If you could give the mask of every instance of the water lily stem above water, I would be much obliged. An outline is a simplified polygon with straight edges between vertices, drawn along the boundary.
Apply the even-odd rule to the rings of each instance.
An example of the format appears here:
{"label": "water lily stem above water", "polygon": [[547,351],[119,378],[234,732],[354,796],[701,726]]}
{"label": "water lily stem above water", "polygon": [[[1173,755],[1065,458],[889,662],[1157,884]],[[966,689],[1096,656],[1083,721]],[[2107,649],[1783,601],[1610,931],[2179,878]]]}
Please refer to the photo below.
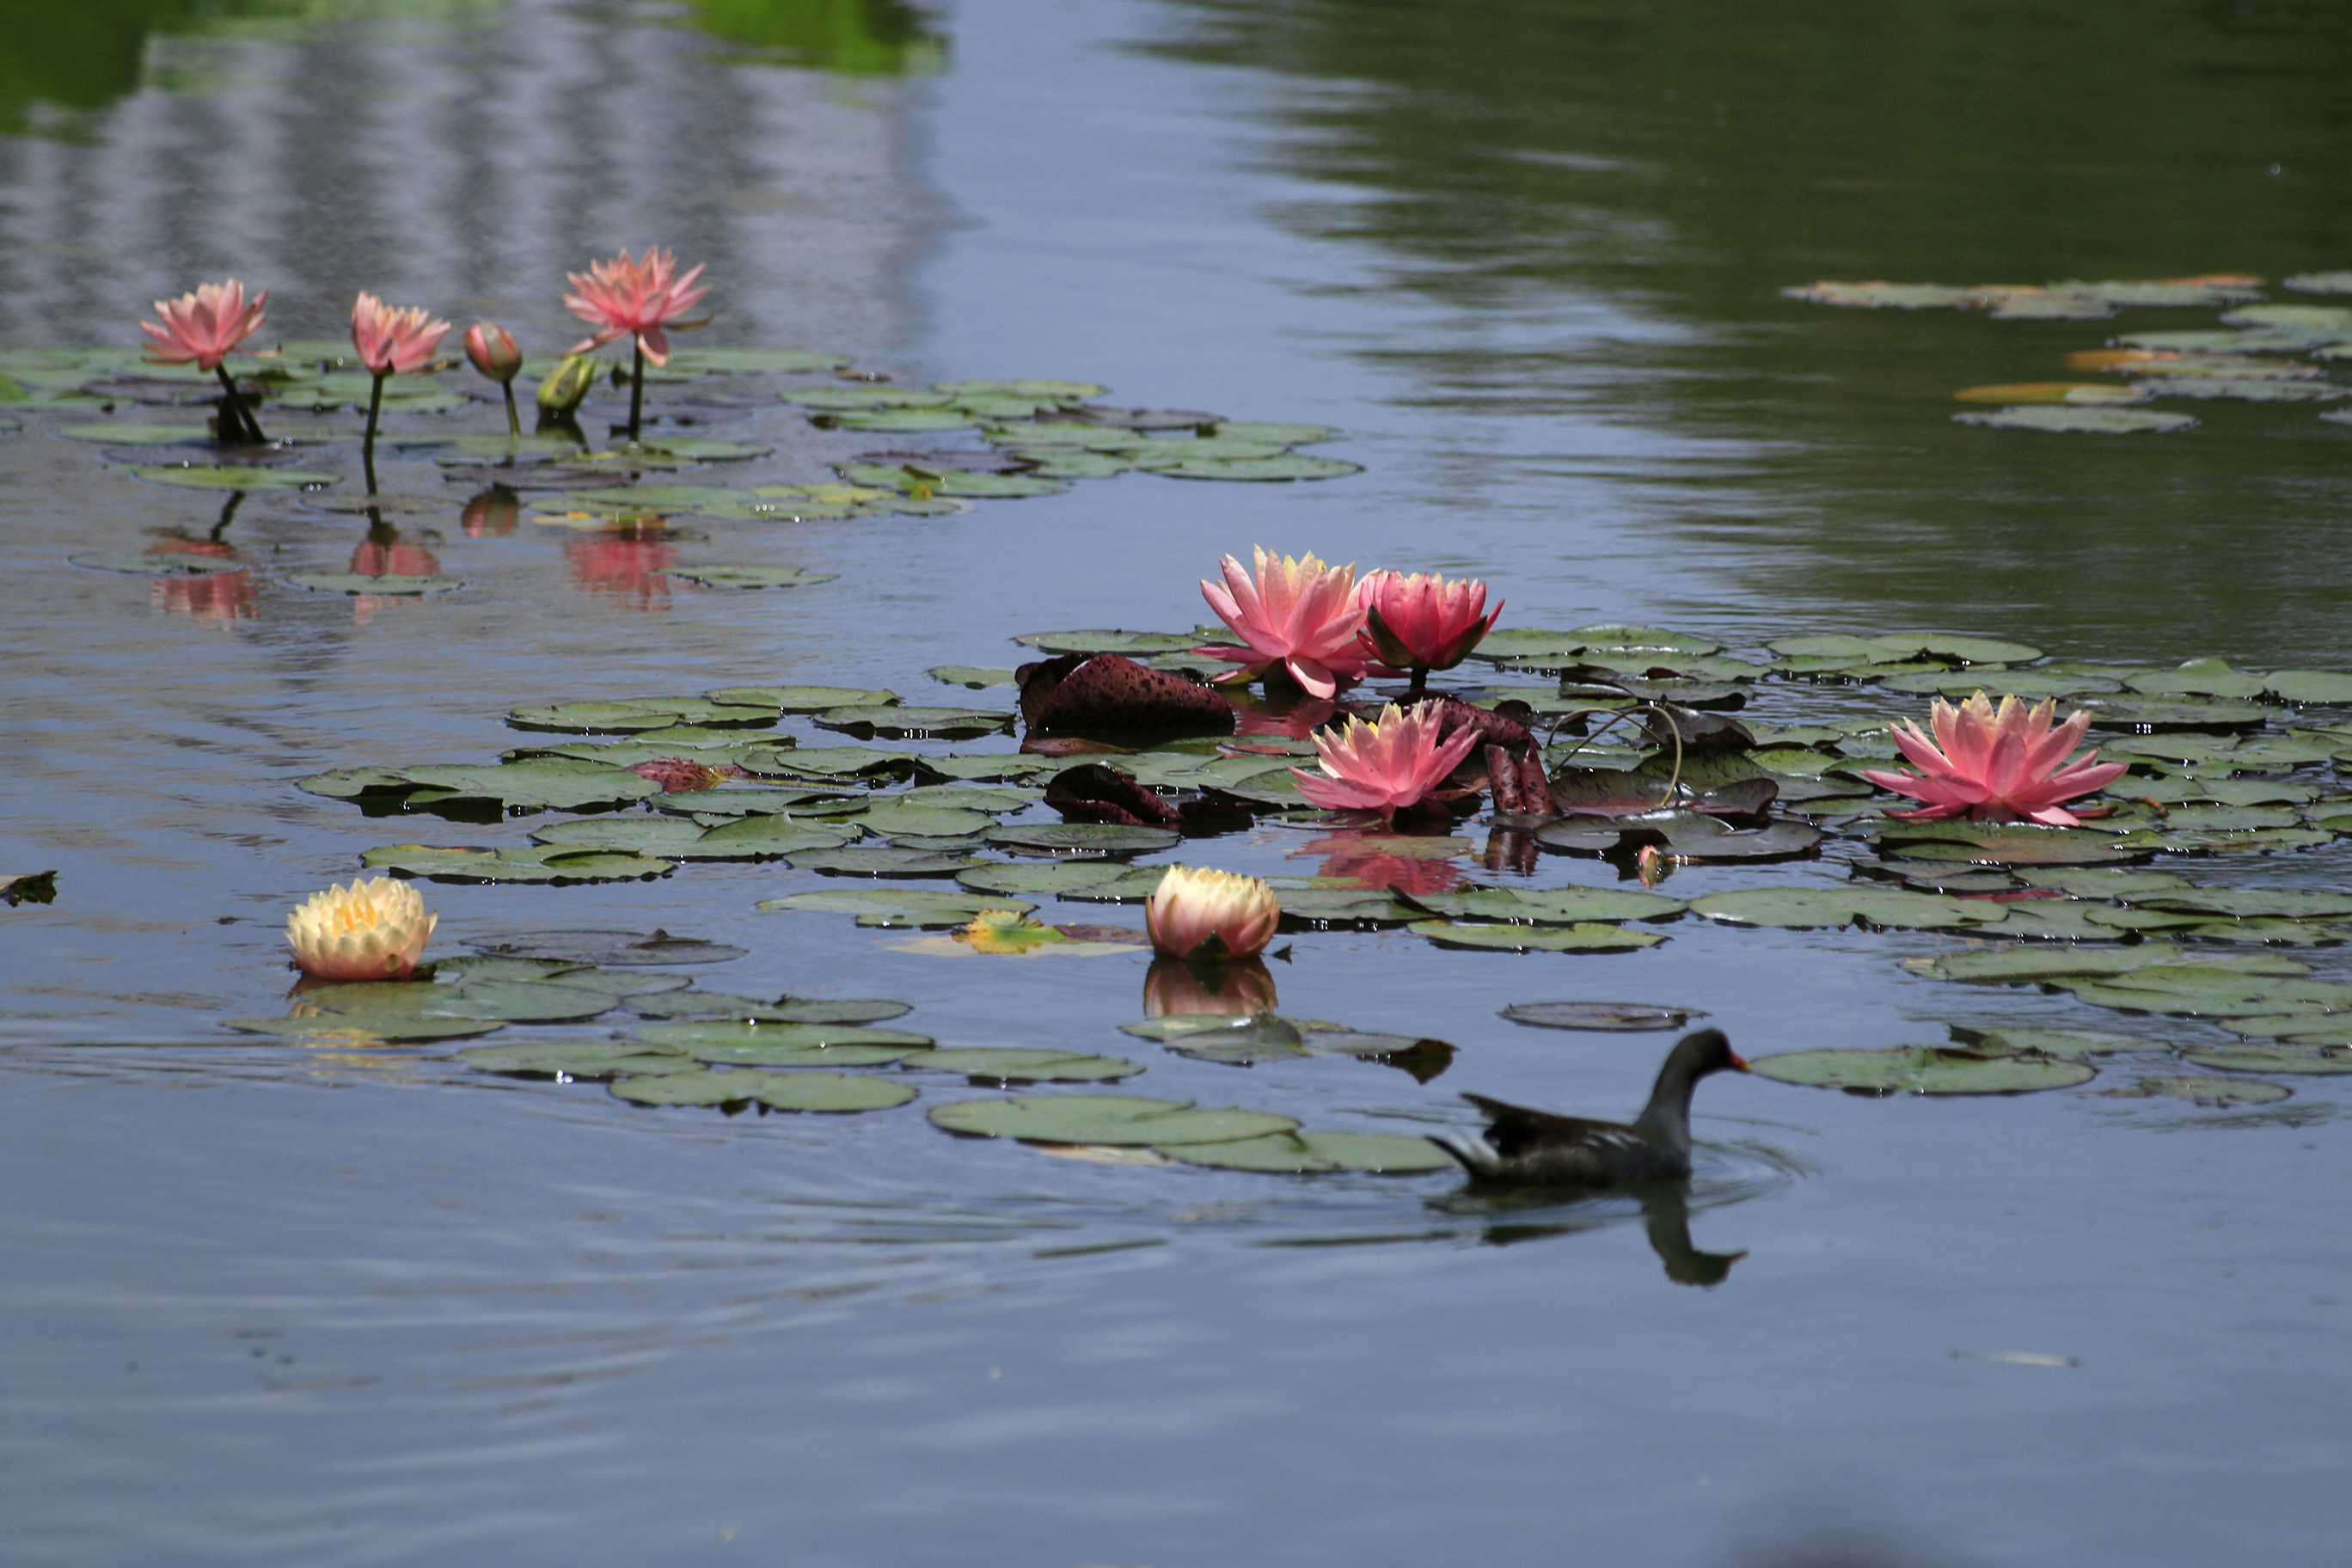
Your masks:
{"label": "water lily stem above water", "polygon": [[378,484],[373,461],[373,447],[376,437],[386,374],[379,372],[373,377],[362,447],[362,461],[367,493],[372,496],[378,492]]}
{"label": "water lily stem above water", "polygon": [[641,338],[635,345],[634,362],[631,379],[631,401],[627,432],[629,440],[634,443],[639,439],[645,380],[645,350]]}
{"label": "water lily stem above water", "polygon": [[234,439],[247,439],[255,444],[267,444],[268,439],[243,395],[239,393],[224,364],[215,363],[213,368],[225,392],[218,435],[225,444]]}
{"label": "water lily stem above water", "polygon": [[509,435],[511,438],[519,438],[520,434],[519,410],[510,380],[502,386],[509,426]]}

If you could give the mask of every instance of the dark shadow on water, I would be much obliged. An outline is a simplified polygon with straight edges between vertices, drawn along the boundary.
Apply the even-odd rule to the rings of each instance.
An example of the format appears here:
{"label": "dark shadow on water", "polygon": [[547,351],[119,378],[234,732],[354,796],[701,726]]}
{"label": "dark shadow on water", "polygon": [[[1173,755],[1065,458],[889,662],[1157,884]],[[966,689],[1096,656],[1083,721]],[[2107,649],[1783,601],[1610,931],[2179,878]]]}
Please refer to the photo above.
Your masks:
{"label": "dark shadow on water", "polygon": [[[1626,1208],[1633,1205],[1668,1279],[1677,1284],[1709,1287],[1722,1283],[1746,1250],[1723,1254],[1702,1251],[1693,1244],[1689,1228],[1691,1196],[1686,1183],[1643,1184],[1603,1194],[1585,1192],[1475,1185],[1432,1205],[1446,1213],[1469,1214],[1484,1209],[1496,1215],[1477,1237],[1484,1245],[1505,1247],[1610,1226],[1633,1217]],[[1520,1212],[1528,1217],[1509,1220],[1499,1216]],[[1538,1213],[1561,1217],[1565,1210],[1574,1217],[1535,1218]]]}

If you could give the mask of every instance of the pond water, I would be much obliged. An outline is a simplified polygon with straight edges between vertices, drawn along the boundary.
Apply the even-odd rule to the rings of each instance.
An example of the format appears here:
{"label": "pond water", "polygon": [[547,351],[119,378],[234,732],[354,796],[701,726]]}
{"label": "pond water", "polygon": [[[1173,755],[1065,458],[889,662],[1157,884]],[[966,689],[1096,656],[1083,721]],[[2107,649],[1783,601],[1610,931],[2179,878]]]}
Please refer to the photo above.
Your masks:
{"label": "pond water", "polygon": [[[190,421],[200,405],[0,408],[0,636],[11,786],[0,876],[57,869],[56,901],[0,909],[0,1148],[7,1163],[0,1542],[23,1563],[1527,1563],[1588,1552],[1651,1563],[2338,1563],[2349,1541],[2346,1077],[2270,1075],[2291,1097],[2231,1107],[2107,1093],[2180,1065],[2105,1060],[2089,1088],[2013,1097],[1853,1097],[1751,1077],[1704,1084],[1691,1192],[1501,1203],[1444,1173],[1294,1175],[1078,1160],[934,1130],[926,1110],[999,1092],[929,1072],[907,1109],[830,1117],[628,1105],[598,1084],[478,1072],[448,1043],[286,1042],[223,1021],[290,1016],[284,914],[384,844],[525,847],[553,816],[375,815],[296,784],[328,770],[480,763],[556,736],[505,724],[525,705],[800,684],[890,689],[908,703],[1008,710],[1008,688],[943,685],[925,671],[1033,658],[1013,637],[1066,627],[1191,628],[1200,577],[1252,545],[1486,578],[1513,627],[1669,626],[1737,653],[1805,633],[1963,633],[2139,668],[2212,655],[2250,669],[2351,668],[2352,432],[2316,403],[2158,399],[2200,423],[2163,436],[2063,436],[1955,424],[1962,387],[2088,378],[2067,360],[2124,333],[2221,329],[2217,310],[2132,308],[2105,321],[1824,309],[1777,292],[1822,278],[1974,285],[2236,273],[2274,279],[2352,266],[2341,92],[2352,20],[2324,4],[2148,6],[2126,28],[2040,6],[1306,1],[1275,6],[1027,0],[919,13],[889,0],[420,0],[385,5],[115,2],[16,16],[0,75],[0,343],[128,347],[144,302],[232,272],[271,291],[272,333],[334,339],[354,289],[511,327],[541,365],[573,335],[562,274],[626,243],[707,262],[719,320],[686,347],[824,349],[904,384],[1020,376],[1099,382],[1112,402],[1330,426],[1353,475],[1304,483],[1200,483],[1135,471],[950,515],[639,526],[483,504],[421,445],[383,448],[383,515],[363,516],[352,441],[296,448],[333,489],[226,495],[130,477],[125,445],[60,436],[70,424]],[[1468,1126],[1457,1089],[1608,1118],[1633,1113],[1671,1036],[1528,1029],[1496,1016],[1513,1003],[1626,998],[1706,1011],[1745,1055],[1943,1043],[1948,1025],[2131,1031],[2151,1049],[2231,1044],[2211,1022],[1919,973],[1972,940],[1952,930],[1749,929],[1684,914],[1640,952],[1460,952],[1397,928],[1297,931],[1271,971],[1283,1015],[1450,1041],[1437,1077],[1328,1053],[1230,1066],[1118,1032],[1148,1011],[1146,952],[1001,959],[761,900],[878,884],[723,859],[650,879],[551,886],[423,881],[439,955],[547,928],[664,931],[744,950],[676,972],[712,993],[893,999],[938,1043],[1108,1053],[1147,1068],[1111,1089],[1375,1133]],[[644,482],[805,485],[878,445],[974,441],[814,426],[777,389],[854,385],[819,374],[657,384],[654,433],[768,449]],[[2153,857],[2203,886],[2341,891],[2348,852],[2315,830],[2272,852]],[[1270,816],[1182,858],[1270,876],[1346,875],[1326,828]],[[1769,679],[1748,715],[1769,725],[1916,715],[1925,694]],[[1852,836],[1811,861],[1684,866],[1664,894],[1850,886]],[[1486,867],[1474,850],[1440,865],[1506,888],[1617,887],[1612,863],[1561,854]],[[463,581],[424,597],[303,589],[295,574],[390,571]],[[662,567],[798,567],[833,581],[752,593],[698,587]],[[69,554],[206,553],[234,571],[161,578],[73,566]],[[389,442],[499,428],[480,402],[389,416]],[[646,1024],[618,1011],[584,1025],[512,1023],[491,1041],[604,1039]],[[2342,948],[2207,942],[2189,952],[2287,957],[2341,981]],[[357,416],[279,405],[272,435],[351,435]],[[1037,900],[1049,920],[1138,926],[1136,906]],[[2324,745],[2280,778],[2298,800],[2338,790]],[[1011,753],[995,736],[872,744],[926,755]],[[2347,721],[2339,708],[2272,709],[2266,734]],[[802,749],[848,742],[792,715]]]}

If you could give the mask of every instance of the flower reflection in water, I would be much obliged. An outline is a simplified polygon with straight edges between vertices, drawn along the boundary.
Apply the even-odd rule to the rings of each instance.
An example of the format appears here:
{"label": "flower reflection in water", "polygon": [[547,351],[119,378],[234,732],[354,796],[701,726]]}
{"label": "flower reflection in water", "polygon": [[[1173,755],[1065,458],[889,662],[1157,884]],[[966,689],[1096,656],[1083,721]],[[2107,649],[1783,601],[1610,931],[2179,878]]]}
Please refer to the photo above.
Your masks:
{"label": "flower reflection in water", "polygon": [[461,519],[464,531],[468,538],[504,537],[510,535],[518,525],[521,510],[520,500],[513,491],[494,488],[473,497],[466,505]]}
{"label": "flower reflection in water", "polygon": [[573,587],[583,592],[633,600],[639,610],[667,609],[675,580],[661,572],[678,558],[656,526],[567,540],[563,548],[572,571]]}
{"label": "flower reflection in water", "polygon": [[[367,537],[354,551],[347,571],[362,576],[429,576],[440,574],[441,565],[436,554],[421,545],[403,542],[397,530],[381,521],[372,528]],[[356,626],[366,626],[384,608],[394,605],[412,605],[419,602],[414,595],[361,594],[353,597],[353,621]]]}
{"label": "flower reflection in water", "polygon": [[[182,615],[225,624],[257,617],[257,594],[252,569],[241,565],[237,570],[159,577],[151,585],[151,603],[166,614]],[[238,559],[233,547],[216,541],[165,537],[150,545],[146,553],[232,561]]]}
{"label": "flower reflection in water", "polygon": [[1143,997],[1147,1017],[1197,1016],[1243,1017],[1274,1010],[1279,1005],[1275,980],[1261,959],[1190,963],[1179,958],[1157,958],[1147,973]]}
{"label": "flower reflection in water", "polygon": [[1385,887],[1412,897],[1451,892],[1462,883],[1463,870],[1454,860],[1462,846],[1449,838],[1405,839],[1391,835],[1336,833],[1311,841],[1294,856],[1318,854],[1328,857],[1316,875],[1325,879],[1354,881],[1365,887]]}

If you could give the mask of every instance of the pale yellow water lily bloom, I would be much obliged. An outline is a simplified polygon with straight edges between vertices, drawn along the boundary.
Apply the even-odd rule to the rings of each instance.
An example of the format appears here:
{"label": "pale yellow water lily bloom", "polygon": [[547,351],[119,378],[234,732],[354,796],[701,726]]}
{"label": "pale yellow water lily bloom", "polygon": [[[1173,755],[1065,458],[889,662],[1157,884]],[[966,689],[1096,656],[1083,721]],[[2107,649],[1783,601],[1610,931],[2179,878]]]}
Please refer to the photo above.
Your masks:
{"label": "pale yellow water lily bloom", "polygon": [[287,937],[298,963],[306,973],[326,980],[401,980],[413,974],[426,943],[437,925],[437,915],[428,912],[414,885],[385,876],[331,887],[305,900],[289,917]]}

